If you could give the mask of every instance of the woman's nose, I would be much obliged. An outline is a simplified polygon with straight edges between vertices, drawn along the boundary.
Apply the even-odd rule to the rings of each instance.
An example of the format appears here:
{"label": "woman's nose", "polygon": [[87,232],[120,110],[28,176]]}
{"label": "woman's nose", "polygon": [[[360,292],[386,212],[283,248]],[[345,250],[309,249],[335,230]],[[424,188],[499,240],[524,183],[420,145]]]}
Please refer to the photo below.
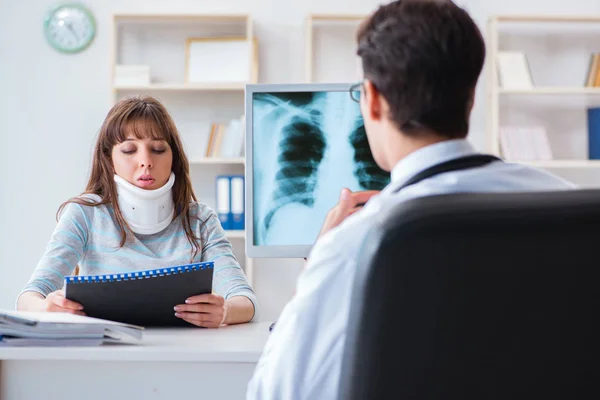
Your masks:
{"label": "woman's nose", "polygon": [[143,154],[140,160],[140,166],[144,168],[150,168],[153,166],[153,162],[152,158],[150,154]]}

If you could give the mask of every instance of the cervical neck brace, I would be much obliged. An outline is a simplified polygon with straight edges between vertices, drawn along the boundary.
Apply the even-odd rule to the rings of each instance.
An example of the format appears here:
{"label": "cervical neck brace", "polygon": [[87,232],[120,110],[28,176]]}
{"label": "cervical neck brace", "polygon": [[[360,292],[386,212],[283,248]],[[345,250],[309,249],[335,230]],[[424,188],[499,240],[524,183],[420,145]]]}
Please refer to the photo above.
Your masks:
{"label": "cervical neck brace", "polygon": [[172,172],[169,180],[163,187],[153,190],[145,190],[134,185],[119,176],[115,174],[114,179],[117,185],[118,202],[121,213],[129,226],[135,233],[142,234],[153,234],[161,231],[167,227],[172,221],[174,213],[174,206],[171,188],[174,186],[175,176]]}

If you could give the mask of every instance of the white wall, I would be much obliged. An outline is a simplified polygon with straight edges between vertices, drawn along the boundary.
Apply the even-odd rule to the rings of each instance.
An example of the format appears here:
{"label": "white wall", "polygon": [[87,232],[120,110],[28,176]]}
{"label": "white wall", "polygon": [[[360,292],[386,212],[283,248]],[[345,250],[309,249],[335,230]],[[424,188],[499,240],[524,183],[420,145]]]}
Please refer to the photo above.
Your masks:
{"label": "white wall", "polygon": [[[0,1],[0,49],[0,178],[0,308],[12,307],[15,297],[27,280],[44,250],[55,224],[55,212],[61,202],[83,190],[87,176],[91,150],[96,133],[110,105],[108,20],[113,12],[251,13],[255,22],[255,32],[260,41],[260,81],[266,83],[304,80],[304,18],[309,13],[368,13],[381,2],[374,0],[222,0],[217,2],[205,0],[143,0],[108,0],[88,2],[98,21],[98,34],[92,46],[81,54],[68,56],[57,53],[46,44],[42,30],[43,17],[55,0]],[[462,0],[482,29],[489,14],[504,13],[600,14],[600,0],[503,0]],[[255,272],[255,288],[260,298],[265,319],[275,319],[292,293],[300,264],[297,260],[258,260]],[[476,103],[472,118],[471,141],[482,149],[485,114],[483,79],[478,89]],[[570,179],[596,179],[580,175],[576,172],[569,172]],[[569,74],[569,66],[565,65],[559,74]]]}

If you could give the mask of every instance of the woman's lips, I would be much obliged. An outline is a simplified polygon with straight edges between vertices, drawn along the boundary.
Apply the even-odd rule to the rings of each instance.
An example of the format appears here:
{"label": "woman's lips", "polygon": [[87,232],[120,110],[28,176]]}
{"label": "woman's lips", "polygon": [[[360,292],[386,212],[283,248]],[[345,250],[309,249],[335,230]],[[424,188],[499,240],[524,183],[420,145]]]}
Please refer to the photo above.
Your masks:
{"label": "woman's lips", "polygon": [[147,187],[152,185],[155,181],[155,179],[150,176],[146,175],[143,175],[138,178],[137,182],[139,187]]}

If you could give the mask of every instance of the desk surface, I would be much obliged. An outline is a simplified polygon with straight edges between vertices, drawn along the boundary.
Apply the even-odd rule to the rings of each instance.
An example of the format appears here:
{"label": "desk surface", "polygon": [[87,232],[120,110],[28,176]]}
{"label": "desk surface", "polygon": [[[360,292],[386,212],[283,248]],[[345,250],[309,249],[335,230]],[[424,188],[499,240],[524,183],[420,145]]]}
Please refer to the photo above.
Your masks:
{"label": "desk surface", "polygon": [[230,326],[225,326],[218,329],[184,328],[158,329],[149,328],[144,331],[142,340],[132,344],[105,344],[95,347],[30,347],[0,348],[0,360],[57,360],[106,361],[186,362],[226,362],[257,363],[269,335],[269,322],[257,322]]}

